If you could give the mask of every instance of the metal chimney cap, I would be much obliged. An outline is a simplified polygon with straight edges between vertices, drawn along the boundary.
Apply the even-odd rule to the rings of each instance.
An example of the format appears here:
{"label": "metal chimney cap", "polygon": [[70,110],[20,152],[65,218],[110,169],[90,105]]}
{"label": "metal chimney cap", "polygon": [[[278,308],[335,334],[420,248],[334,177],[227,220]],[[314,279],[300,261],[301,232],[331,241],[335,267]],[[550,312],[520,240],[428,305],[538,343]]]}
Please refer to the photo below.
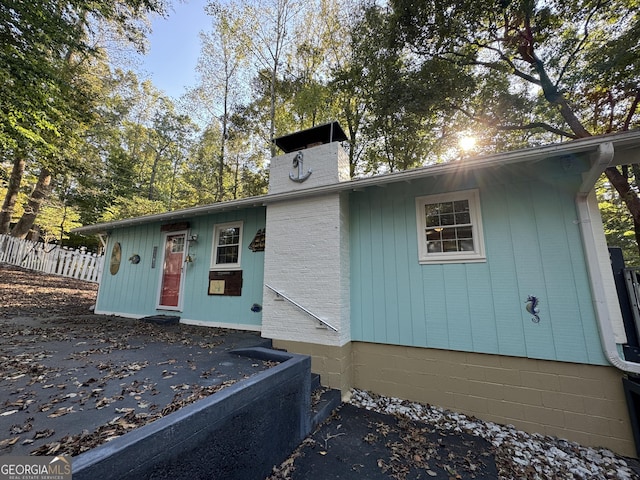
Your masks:
{"label": "metal chimney cap", "polygon": [[273,142],[285,153],[291,152],[313,147],[319,145],[339,141],[347,141],[348,139],[345,133],[337,121],[332,122],[317,126],[274,139]]}

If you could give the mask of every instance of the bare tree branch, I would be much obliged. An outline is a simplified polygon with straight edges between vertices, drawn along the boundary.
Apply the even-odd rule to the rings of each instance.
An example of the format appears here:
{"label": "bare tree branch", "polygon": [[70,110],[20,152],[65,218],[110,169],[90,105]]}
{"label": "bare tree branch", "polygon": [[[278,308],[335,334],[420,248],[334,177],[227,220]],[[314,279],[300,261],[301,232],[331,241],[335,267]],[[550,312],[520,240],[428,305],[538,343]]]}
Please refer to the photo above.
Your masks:
{"label": "bare tree branch", "polygon": [[636,92],[634,99],[630,107],[624,122],[622,130],[625,131],[629,130],[630,125],[631,121],[637,110],[638,106],[640,102],[640,88]]}
{"label": "bare tree branch", "polygon": [[[486,48],[494,51],[500,55],[500,60],[504,61],[509,66],[511,73],[526,81],[537,85],[541,85],[540,80],[532,76],[521,71],[505,54],[494,48],[487,46],[476,45],[482,48]],[[464,62],[463,64],[469,66],[483,66],[493,70],[501,71],[506,69],[501,67],[499,61],[493,62],[486,62],[474,59]],[[446,54],[442,56],[438,56],[438,58],[455,64],[461,64],[460,62],[447,57]],[[450,52],[446,52],[450,55],[463,58],[468,58],[468,56],[454,51]]]}
{"label": "bare tree branch", "polygon": [[576,139],[580,137],[575,134],[565,131],[548,124],[544,122],[533,122],[528,124],[516,125],[502,125],[495,127],[498,130],[507,131],[524,130],[528,130],[540,128],[549,132],[554,133],[567,138]]}
{"label": "bare tree branch", "polygon": [[562,80],[562,79],[567,69],[577,54],[577,53],[581,51],[587,40],[589,35],[588,29],[590,21],[602,5],[602,2],[599,1],[594,7],[587,17],[584,27],[584,34],[580,42],[578,43],[573,51],[568,57],[565,63],[561,69],[556,82],[556,88]]}

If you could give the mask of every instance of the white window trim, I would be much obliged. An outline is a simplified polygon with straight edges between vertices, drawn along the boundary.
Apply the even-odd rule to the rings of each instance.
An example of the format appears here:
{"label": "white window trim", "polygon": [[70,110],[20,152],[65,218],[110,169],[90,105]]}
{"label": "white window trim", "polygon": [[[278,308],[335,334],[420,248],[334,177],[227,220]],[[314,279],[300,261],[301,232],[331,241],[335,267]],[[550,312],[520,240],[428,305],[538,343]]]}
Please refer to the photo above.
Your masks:
{"label": "white window trim", "polygon": [[[418,258],[420,264],[461,263],[483,262],[486,261],[483,230],[482,226],[480,206],[479,191],[476,189],[470,190],[416,197],[416,204],[417,233],[418,241]],[[424,211],[424,205],[428,204],[453,201],[459,200],[468,200],[474,243],[474,251],[462,252],[441,252],[431,253],[427,251],[427,243],[425,238],[426,222]]]}
{"label": "white window trim", "polygon": [[[231,222],[214,225],[213,234],[213,244],[211,258],[211,263],[210,270],[237,270],[241,268],[241,264],[243,239],[243,221],[237,221],[235,222]],[[238,259],[237,263],[216,264],[219,235],[220,231],[231,227],[239,227],[240,231],[239,236],[239,240]]]}

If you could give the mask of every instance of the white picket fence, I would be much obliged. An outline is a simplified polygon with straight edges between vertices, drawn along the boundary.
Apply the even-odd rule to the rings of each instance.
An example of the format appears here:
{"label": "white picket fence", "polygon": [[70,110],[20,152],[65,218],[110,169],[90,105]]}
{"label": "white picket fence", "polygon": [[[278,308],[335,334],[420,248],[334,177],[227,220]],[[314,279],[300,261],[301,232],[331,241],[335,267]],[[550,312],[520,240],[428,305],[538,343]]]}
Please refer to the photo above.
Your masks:
{"label": "white picket fence", "polygon": [[82,280],[99,283],[101,278],[104,262],[104,256],[90,253],[86,253],[86,249],[73,250],[54,245],[11,237],[7,235],[0,235],[0,263],[6,263],[50,274],[55,274]]}

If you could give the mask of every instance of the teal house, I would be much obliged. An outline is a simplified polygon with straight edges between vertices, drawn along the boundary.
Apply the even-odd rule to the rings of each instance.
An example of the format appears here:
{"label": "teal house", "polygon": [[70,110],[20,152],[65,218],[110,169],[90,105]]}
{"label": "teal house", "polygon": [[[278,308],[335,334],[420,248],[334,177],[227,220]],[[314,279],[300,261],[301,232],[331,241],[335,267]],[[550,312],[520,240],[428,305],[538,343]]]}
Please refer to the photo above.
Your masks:
{"label": "teal house", "polygon": [[[236,205],[230,211],[224,208],[214,208],[200,215],[186,217],[158,215],[156,219],[144,218],[115,223],[120,225],[107,234],[109,251],[96,305],[96,313],[137,318],[160,314],[180,316],[186,323],[209,324],[214,317],[216,326],[259,331],[261,323],[261,312],[249,309],[254,304],[261,305],[264,256],[264,239],[262,248],[252,252],[247,246],[256,235],[264,237],[265,219],[265,207],[252,203],[242,207]],[[217,292],[215,279],[219,276],[228,284],[227,292]],[[234,278],[238,278],[237,285],[231,286]]]}
{"label": "teal house", "polygon": [[78,233],[100,235],[107,247],[107,262],[99,290],[95,313],[138,318],[155,315],[176,315],[183,323],[258,331],[276,347],[312,356],[312,367],[328,386],[341,389],[345,397],[353,387],[440,406],[529,431],[557,436],[635,456],[633,401],[627,402],[623,381],[640,374],[640,364],[622,354],[628,341],[594,190],[595,183],[606,167],[637,162],[640,155],[640,132],[627,132],[475,158],[361,179],[350,179],[348,159],[340,142],[346,139],[337,122],[276,139],[284,154],[271,159],[269,191],[267,195],[79,228]]}

